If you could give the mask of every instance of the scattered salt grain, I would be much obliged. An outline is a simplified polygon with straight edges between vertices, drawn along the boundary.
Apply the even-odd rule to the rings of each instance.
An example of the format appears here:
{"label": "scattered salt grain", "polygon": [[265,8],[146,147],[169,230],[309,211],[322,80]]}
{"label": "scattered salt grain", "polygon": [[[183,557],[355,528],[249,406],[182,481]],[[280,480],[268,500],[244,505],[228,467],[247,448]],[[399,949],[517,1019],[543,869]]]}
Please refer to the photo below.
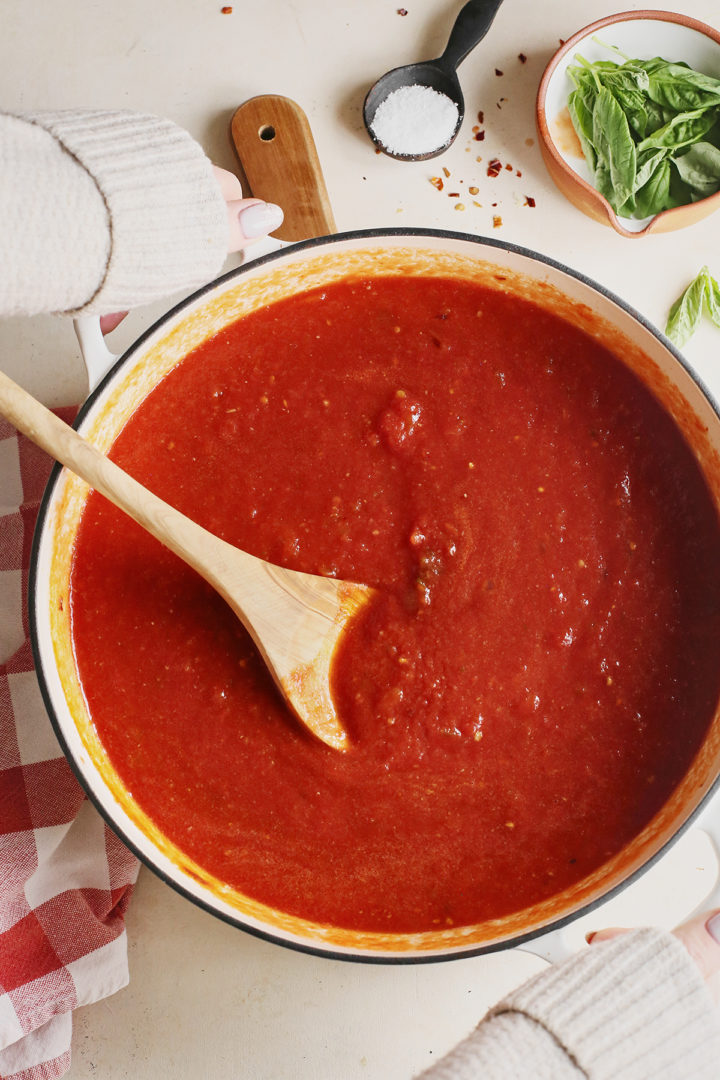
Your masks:
{"label": "scattered salt grain", "polygon": [[422,85],[412,85],[399,88],[391,93],[380,104],[371,125],[371,130],[376,139],[392,154],[411,155],[429,154],[441,149],[451,141],[458,124],[459,114],[457,105],[443,93]]}

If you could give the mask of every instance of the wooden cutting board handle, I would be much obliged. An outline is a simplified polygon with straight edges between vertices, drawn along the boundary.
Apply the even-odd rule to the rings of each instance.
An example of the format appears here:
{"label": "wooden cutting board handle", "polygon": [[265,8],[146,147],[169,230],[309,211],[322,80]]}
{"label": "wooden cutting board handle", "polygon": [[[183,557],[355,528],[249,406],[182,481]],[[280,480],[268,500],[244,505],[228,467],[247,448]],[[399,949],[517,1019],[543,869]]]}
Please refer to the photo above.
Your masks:
{"label": "wooden cutting board handle", "polygon": [[272,234],[283,240],[296,241],[335,233],[336,227],[315,144],[307,117],[301,108],[289,98],[276,95],[262,95],[251,99],[236,109],[231,122],[231,137],[244,174],[244,193],[280,205],[285,215],[283,226]]}

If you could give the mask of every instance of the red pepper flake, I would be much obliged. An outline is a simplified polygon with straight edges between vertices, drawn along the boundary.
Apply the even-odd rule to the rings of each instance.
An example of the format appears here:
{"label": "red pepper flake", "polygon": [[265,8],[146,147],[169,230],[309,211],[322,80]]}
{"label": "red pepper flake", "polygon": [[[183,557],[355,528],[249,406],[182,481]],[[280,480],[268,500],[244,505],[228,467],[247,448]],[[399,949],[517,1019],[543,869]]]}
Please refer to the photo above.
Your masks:
{"label": "red pepper flake", "polygon": [[231,6],[223,6],[221,9],[221,13],[224,14],[232,14],[233,12],[233,7]]}
{"label": "red pepper flake", "polygon": [[525,54],[521,53],[518,56],[519,61],[523,64],[527,62],[527,57]]}
{"label": "red pepper flake", "polygon": [[397,14],[401,16],[406,16],[408,13],[407,9],[403,8],[399,8],[398,10],[397,8]]}
{"label": "red pepper flake", "polygon": [[499,77],[499,76],[503,76],[503,74],[504,74],[502,70],[496,68],[495,71],[495,75]]}
{"label": "red pepper flake", "polygon": [[476,195],[480,192],[477,186],[470,186],[468,190],[471,195]]}
{"label": "red pepper flake", "polygon": [[487,175],[491,177],[497,177],[502,169],[502,164],[496,157],[489,162],[487,169]]}
{"label": "red pepper flake", "polygon": [[459,190],[458,192],[450,192],[448,193],[448,197],[453,198],[459,198],[460,194]]}
{"label": "red pepper flake", "polygon": [[476,141],[484,141],[485,137],[485,132],[484,130],[480,130],[476,132],[474,137]]}
{"label": "red pepper flake", "polygon": [[478,114],[478,120],[480,124],[484,124],[484,115],[483,111],[479,111]]}
{"label": "red pepper flake", "polygon": [[438,177],[431,177],[430,180],[431,184],[439,191],[443,191],[444,184],[442,178]]}
{"label": "red pepper flake", "polygon": [[518,178],[522,177],[522,173],[521,170],[516,170],[516,175]]}
{"label": "red pepper flake", "polygon": [[493,228],[497,228],[503,225],[502,217],[498,215],[493,215]]}
{"label": "red pepper flake", "polygon": [[443,167],[443,172],[446,178],[449,178],[451,174],[448,168],[447,167]]}
{"label": "red pepper flake", "polygon": [[536,202],[534,198],[526,195],[524,205],[533,208],[536,206]]}
{"label": "red pepper flake", "polygon": [[505,165],[505,169],[508,171],[513,171],[513,166],[509,163]]}

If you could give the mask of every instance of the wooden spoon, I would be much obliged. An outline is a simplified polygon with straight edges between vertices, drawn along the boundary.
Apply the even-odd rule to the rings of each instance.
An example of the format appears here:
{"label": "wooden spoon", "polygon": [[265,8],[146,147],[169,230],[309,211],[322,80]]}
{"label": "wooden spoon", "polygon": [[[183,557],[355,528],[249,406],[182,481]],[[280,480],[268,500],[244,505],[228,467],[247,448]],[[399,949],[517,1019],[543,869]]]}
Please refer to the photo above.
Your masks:
{"label": "wooden spoon", "polygon": [[218,591],[248,630],[290,708],[314,735],[334,749],[346,749],[349,741],[336,713],[330,692],[329,675],[333,652],[348,621],[369,599],[373,591],[367,586],[293,571],[268,563],[221,540],[157,497],[0,371],[0,412],[20,431],[117,506],[194,569]]}

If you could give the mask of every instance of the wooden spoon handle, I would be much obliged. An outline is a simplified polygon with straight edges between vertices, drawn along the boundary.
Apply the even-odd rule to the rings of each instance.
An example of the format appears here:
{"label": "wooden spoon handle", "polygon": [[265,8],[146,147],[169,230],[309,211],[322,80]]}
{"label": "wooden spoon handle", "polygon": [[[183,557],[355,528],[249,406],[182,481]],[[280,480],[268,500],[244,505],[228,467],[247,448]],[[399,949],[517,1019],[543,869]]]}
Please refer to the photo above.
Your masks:
{"label": "wooden spoon handle", "polygon": [[[191,565],[217,588],[207,556],[220,554],[225,543],[162,500],[129,475],[8,377],[0,371],[0,412],[20,431],[121,509],[172,551]],[[248,569],[262,562],[248,553],[233,549],[248,560]]]}
{"label": "wooden spoon handle", "polygon": [[336,749],[346,749],[348,738],[335,712],[329,685],[329,667],[335,645],[347,620],[370,596],[364,587],[287,570],[268,563],[226,543],[154,495],[0,371],[0,412],[19,430],[127,514],[193,568],[223,596],[247,628],[291,708],[317,737]]}
{"label": "wooden spoon handle", "polygon": [[237,109],[231,121],[231,136],[251,195],[276,203],[282,207],[285,215],[283,225],[273,234],[282,240],[295,241],[336,233],[336,226],[309,121],[300,106],[289,98],[277,95],[261,95],[246,102]]}

